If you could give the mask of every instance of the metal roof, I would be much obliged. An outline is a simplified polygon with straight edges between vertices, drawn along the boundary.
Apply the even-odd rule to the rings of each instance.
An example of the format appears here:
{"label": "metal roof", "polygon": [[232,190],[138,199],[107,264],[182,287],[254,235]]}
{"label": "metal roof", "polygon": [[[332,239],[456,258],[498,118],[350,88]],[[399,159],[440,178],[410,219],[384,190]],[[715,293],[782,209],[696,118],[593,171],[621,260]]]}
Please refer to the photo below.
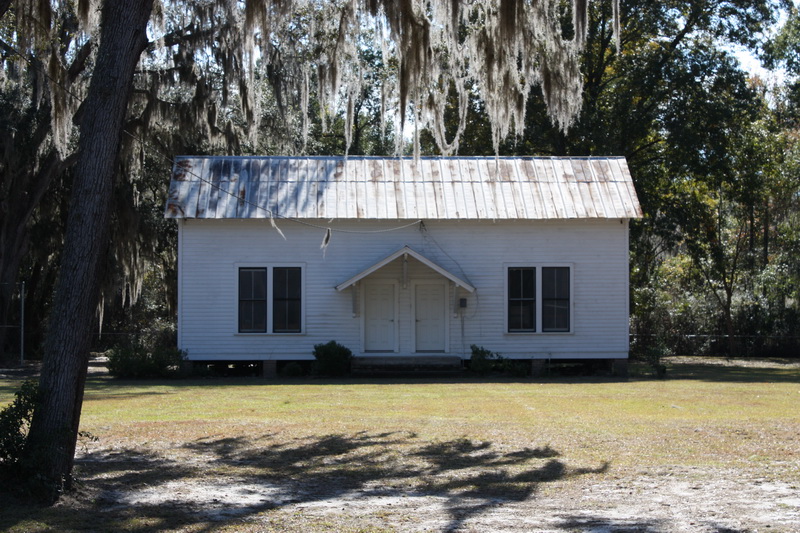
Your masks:
{"label": "metal roof", "polygon": [[173,171],[165,213],[166,218],[268,218],[333,219],[561,219],[636,218],[642,215],[626,160],[622,157],[424,157],[420,159],[379,157],[205,157],[184,156],[177,158]]}

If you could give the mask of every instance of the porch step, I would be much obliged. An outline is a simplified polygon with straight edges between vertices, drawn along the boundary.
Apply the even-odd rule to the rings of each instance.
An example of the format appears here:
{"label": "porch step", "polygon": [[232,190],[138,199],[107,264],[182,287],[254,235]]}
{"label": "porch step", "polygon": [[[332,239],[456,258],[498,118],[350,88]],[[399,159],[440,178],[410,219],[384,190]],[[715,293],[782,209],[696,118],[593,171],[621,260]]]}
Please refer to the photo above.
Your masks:
{"label": "porch step", "polygon": [[461,372],[463,368],[461,358],[457,356],[443,356],[437,355],[423,356],[360,356],[354,357],[351,363],[351,372],[356,373],[454,373]]}

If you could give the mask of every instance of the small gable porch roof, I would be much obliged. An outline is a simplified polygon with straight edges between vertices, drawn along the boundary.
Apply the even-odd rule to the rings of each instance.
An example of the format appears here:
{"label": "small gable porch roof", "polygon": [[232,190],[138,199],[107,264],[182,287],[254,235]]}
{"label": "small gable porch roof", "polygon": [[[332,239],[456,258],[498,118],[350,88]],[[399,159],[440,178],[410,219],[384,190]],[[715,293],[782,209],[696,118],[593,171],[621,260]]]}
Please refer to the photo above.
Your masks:
{"label": "small gable porch roof", "polygon": [[407,246],[400,249],[341,283],[335,287],[337,291],[342,291],[402,256],[410,256],[438,273],[455,284],[461,287],[470,293],[475,292],[475,287],[468,282],[445,269],[418,252]]}

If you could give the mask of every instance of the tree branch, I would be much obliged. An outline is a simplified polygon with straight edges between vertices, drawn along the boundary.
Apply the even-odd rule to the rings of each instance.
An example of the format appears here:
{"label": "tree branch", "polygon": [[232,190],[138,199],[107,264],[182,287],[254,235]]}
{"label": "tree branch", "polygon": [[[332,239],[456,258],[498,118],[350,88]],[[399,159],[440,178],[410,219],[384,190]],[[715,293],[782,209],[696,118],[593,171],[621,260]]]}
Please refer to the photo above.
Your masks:
{"label": "tree branch", "polygon": [[0,20],[3,17],[10,7],[12,0],[0,0]]}
{"label": "tree branch", "polygon": [[84,71],[87,65],[92,50],[93,40],[89,38],[78,51],[69,67],[67,71],[68,78],[70,82],[74,82],[78,75]]}

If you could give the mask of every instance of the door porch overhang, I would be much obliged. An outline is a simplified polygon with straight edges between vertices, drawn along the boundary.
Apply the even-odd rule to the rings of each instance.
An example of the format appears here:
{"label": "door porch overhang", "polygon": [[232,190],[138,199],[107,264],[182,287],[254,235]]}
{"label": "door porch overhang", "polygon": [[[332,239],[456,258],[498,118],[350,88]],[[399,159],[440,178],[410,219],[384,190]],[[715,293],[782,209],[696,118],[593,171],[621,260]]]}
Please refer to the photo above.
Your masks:
{"label": "door porch overhang", "polygon": [[456,285],[472,294],[476,289],[469,282],[447,270],[413,249],[407,245],[336,286],[336,291],[342,291],[354,285],[361,280],[395,260],[401,257],[411,257],[438,273]]}

